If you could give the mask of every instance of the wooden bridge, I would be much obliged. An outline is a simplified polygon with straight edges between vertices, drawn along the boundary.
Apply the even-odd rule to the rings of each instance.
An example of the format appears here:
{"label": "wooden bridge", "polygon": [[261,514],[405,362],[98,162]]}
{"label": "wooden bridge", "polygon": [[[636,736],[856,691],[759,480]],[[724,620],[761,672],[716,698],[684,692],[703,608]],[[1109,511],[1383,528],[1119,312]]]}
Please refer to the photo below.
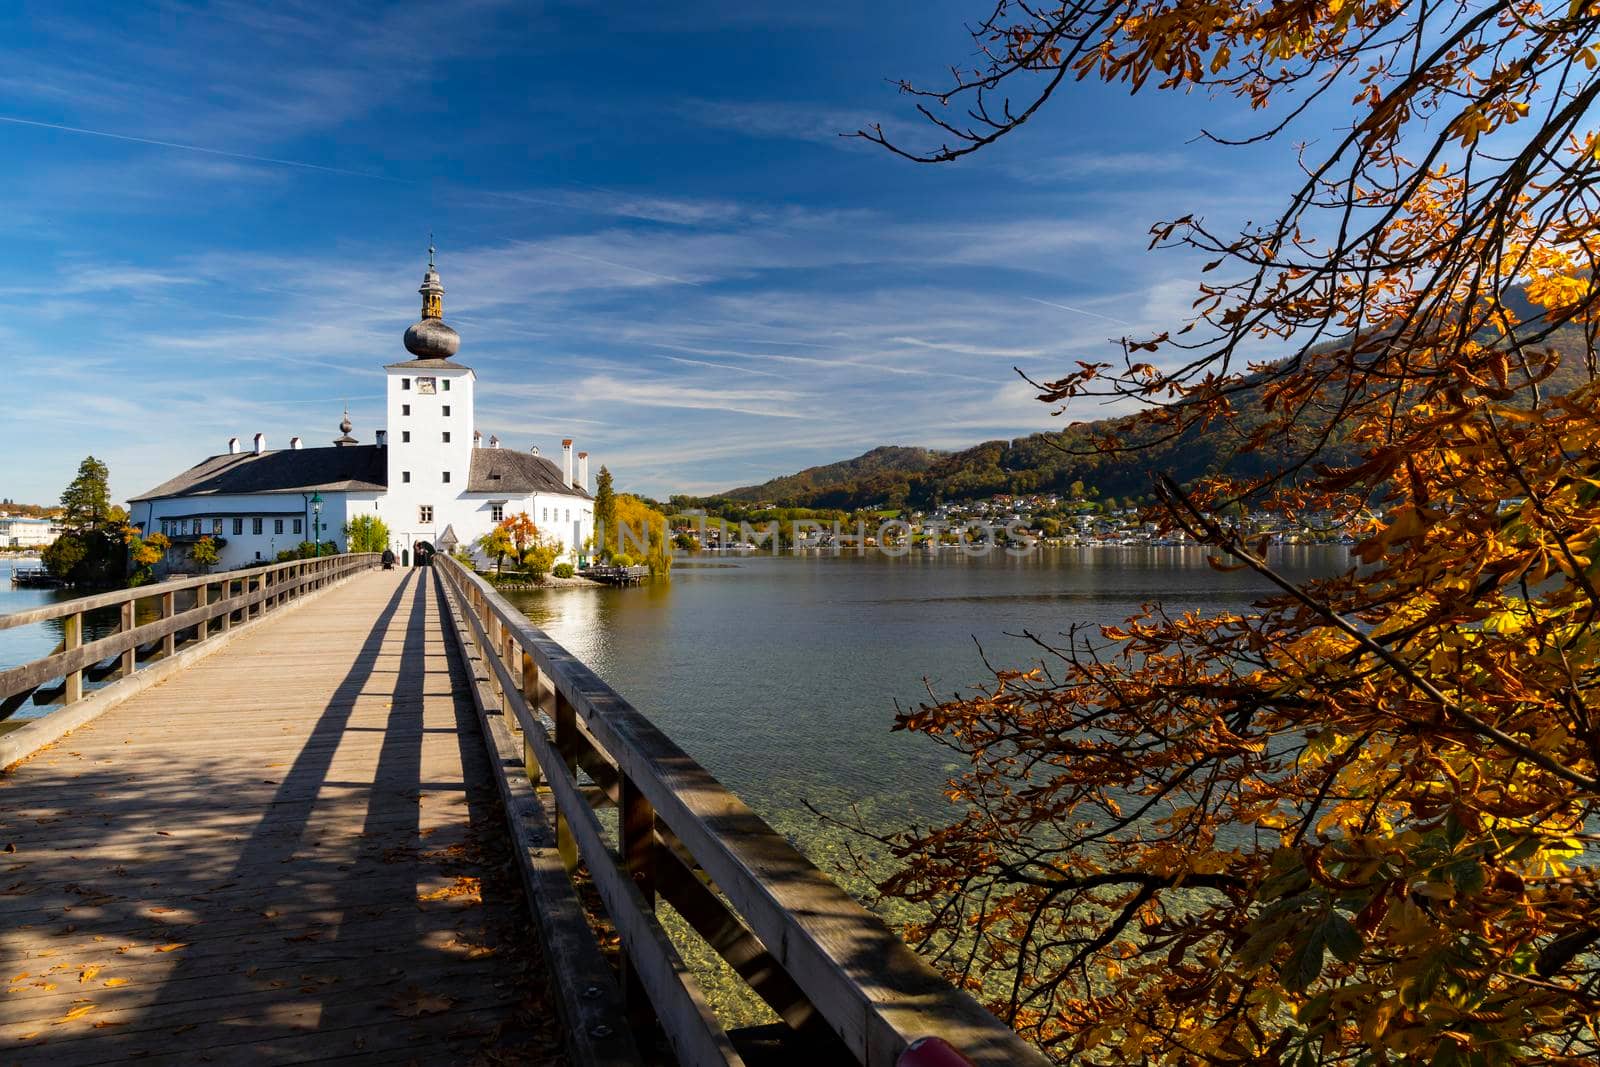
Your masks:
{"label": "wooden bridge", "polygon": [[[61,706],[0,738],[0,1064],[222,1062],[841,1064],[951,1063],[1036,1064],[1045,1061],[965,995],[950,986],[587,668],[534,627],[475,575],[443,556],[433,568],[382,572],[373,557],[344,554],[88,597],[0,618],[0,629],[40,623],[62,629],[57,653],[0,672],[0,699],[59,691]],[[766,1026],[727,1030],[659,922],[665,902],[781,1020]]]}

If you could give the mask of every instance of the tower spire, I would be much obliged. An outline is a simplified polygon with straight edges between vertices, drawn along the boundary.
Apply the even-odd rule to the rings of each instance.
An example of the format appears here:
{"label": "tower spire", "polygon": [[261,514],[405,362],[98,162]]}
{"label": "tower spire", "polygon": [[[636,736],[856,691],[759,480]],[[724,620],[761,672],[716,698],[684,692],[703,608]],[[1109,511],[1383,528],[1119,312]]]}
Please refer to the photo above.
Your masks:
{"label": "tower spire", "polygon": [[445,292],[434,264],[435,250],[430,232],[429,257],[422,286],[418,290],[422,297],[422,319],[442,320],[442,298]]}

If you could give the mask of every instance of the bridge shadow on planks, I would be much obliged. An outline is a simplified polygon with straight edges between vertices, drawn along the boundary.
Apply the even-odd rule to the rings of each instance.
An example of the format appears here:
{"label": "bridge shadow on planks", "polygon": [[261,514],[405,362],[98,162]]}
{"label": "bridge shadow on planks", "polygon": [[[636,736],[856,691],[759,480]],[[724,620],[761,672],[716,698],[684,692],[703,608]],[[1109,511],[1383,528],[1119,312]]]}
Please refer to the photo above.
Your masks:
{"label": "bridge shadow on planks", "polygon": [[8,1063],[185,1062],[278,1062],[345,1057],[451,1063],[494,1049],[524,1062],[558,1062],[559,1037],[509,851],[463,669],[446,642],[431,571],[361,578],[361,604],[353,586],[300,610],[169,684],[140,696],[0,780],[0,847],[15,843],[15,854],[0,854],[0,978],[11,979],[0,1002],[0,1040]]}

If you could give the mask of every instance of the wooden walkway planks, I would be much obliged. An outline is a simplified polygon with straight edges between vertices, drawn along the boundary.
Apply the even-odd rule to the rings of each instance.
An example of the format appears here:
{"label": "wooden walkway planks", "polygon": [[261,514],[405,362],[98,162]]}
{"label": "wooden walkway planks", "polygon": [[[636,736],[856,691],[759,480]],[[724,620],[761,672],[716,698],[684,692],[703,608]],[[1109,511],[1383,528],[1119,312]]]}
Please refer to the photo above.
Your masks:
{"label": "wooden walkway planks", "polygon": [[175,679],[137,696],[0,778],[0,849],[0,918],[0,1063],[59,1065],[125,1061],[251,1063],[305,1060],[385,1063],[559,1062],[560,1041],[515,873],[506,865],[506,838],[466,680],[443,628],[432,571],[366,572],[221,651]]}

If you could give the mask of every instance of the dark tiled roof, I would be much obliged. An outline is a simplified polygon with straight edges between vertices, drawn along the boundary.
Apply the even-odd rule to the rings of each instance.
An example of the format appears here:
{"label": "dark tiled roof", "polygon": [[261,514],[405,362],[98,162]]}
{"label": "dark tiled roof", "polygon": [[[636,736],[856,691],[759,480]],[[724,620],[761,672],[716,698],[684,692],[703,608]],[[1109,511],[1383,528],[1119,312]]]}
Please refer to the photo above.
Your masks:
{"label": "dark tiled roof", "polygon": [[386,365],[384,369],[447,370],[471,370],[471,368],[447,359],[435,358],[416,358]]}
{"label": "dark tiled roof", "polygon": [[564,485],[560,468],[549,459],[526,452],[497,448],[474,448],[472,456],[467,493],[503,493],[509,496],[521,496],[536,492],[564,494],[589,499],[591,495],[584,490]]}
{"label": "dark tiled roof", "polygon": [[158,498],[284,492],[337,491],[383,491],[387,484],[385,450],[372,445],[270,451],[259,454],[252,452],[212,456],[174,478],[132,499],[137,501]]}

